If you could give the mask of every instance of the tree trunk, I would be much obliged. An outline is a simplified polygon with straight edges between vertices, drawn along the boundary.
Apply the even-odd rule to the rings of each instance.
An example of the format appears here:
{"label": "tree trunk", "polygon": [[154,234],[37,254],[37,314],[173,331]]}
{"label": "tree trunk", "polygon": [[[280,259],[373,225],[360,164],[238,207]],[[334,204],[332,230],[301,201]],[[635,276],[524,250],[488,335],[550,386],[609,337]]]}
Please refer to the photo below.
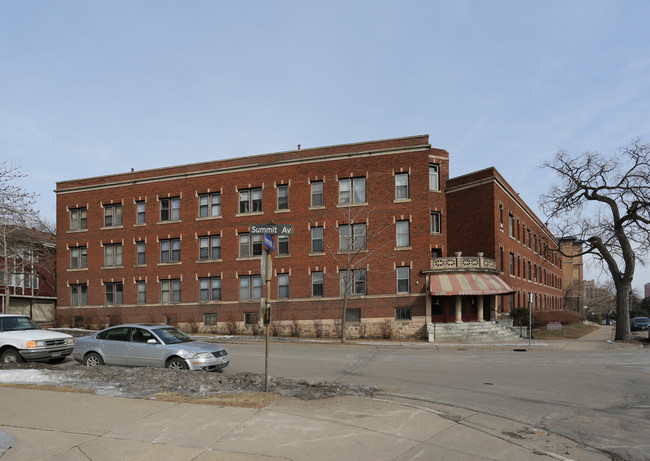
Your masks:
{"label": "tree trunk", "polygon": [[630,308],[629,304],[630,296],[631,282],[620,282],[616,284],[616,306],[617,316],[615,340],[626,341],[633,339],[629,322]]}

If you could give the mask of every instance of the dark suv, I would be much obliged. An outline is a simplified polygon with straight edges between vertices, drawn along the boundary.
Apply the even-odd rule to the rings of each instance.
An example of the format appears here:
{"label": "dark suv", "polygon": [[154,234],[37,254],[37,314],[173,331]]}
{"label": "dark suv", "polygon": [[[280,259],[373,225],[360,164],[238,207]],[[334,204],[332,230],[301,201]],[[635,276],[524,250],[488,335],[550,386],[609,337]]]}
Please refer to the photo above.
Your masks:
{"label": "dark suv", "polygon": [[631,320],[630,326],[632,331],[644,331],[649,329],[650,323],[650,318],[646,317],[636,317]]}

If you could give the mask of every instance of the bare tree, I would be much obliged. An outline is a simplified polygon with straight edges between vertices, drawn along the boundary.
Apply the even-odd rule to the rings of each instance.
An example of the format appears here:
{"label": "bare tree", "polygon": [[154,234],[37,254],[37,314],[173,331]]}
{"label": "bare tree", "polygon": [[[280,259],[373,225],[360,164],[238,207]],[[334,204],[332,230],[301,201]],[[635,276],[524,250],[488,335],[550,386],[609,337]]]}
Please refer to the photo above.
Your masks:
{"label": "bare tree", "polygon": [[341,315],[341,342],[346,342],[346,317],[349,296],[353,293],[365,293],[367,285],[367,274],[369,265],[372,260],[379,257],[386,259],[394,258],[393,248],[395,243],[394,238],[387,238],[382,235],[392,228],[392,223],[388,223],[388,217],[365,205],[355,205],[348,203],[343,206],[334,205],[338,211],[337,220],[328,220],[328,228],[338,230],[338,238],[323,239],[324,247],[334,260],[342,273],[338,278],[343,296]]}
{"label": "bare tree", "polygon": [[555,225],[559,236],[575,235],[586,243],[582,253],[573,256],[592,254],[606,266],[616,289],[617,322],[615,339],[624,341],[632,338],[629,322],[630,304],[630,294],[636,263],[650,249],[650,187],[650,144],[642,144],[639,139],[635,139],[617,153],[608,158],[592,151],[573,156],[564,151],[559,151],[551,162],[545,162],[543,166],[556,172],[560,179],[560,184],[552,187],[548,194],[542,196],[540,202],[542,208]]}
{"label": "bare tree", "polygon": [[0,163],[0,243],[3,262],[2,278],[0,282],[4,287],[4,302],[2,308],[3,314],[10,304],[10,284],[12,277],[9,266],[9,258],[15,256],[11,252],[11,243],[12,235],[27,227],[31,227],[36,214],[33,208],[36,201],[36,194],[28,192],[21,186],[17,184],[18,180],[26,176],[21,172],[20,168],[10,165],[5,161]]}

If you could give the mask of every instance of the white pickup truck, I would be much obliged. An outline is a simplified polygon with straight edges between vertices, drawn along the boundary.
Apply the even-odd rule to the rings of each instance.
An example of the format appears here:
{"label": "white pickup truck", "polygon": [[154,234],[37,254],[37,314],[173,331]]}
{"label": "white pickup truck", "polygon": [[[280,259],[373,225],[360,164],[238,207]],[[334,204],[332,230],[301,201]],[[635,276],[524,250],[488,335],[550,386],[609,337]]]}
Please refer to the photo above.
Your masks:
{"label": "white pickup truck", "polygon": [[0,314],[0,363],[20,362],[38,360],[47,360],[51,363],[61,362],[72,353],[74,346],[74,339],[71,335],[43,329],[27,316]]}

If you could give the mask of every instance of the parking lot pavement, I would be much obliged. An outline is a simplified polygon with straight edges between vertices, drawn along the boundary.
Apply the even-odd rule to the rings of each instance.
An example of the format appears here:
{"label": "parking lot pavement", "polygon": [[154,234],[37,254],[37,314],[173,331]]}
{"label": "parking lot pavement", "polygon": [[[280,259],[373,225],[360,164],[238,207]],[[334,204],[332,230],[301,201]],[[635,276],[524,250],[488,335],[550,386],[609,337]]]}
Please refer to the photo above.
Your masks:
{"label": "parking lot pavement", "polygon": [[417,459],[516,460],[564,459],[579,460],[608,460],[608,456],[558,436],[508,420],[467,410],[404,400],[382,400],[357,397],[343,397],[306,401],[283,397],[262,409],[225,407],[18,388],[0,387],[0,429],[16,442],[2,456],[2,461],[65,460],[91,460],[95,461],[134,460],[180,461],[185,460],[318,460],[413,460]]}

